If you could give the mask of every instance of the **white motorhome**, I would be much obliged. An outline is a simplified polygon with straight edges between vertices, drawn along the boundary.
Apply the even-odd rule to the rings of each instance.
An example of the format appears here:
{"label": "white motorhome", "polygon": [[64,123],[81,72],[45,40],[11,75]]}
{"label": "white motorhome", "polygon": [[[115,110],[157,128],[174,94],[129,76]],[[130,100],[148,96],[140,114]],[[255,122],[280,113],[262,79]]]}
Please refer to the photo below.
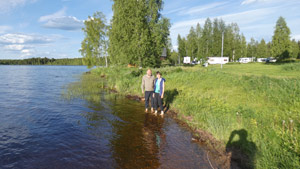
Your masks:
{"label": "white motorhome", "polygon": [[191,57],[187,56],[185,57],[184,58],[183,63],[186,64],[191,64]]}
{"label": "white motorhome", "polygon": [[253,62],[253,58],[239,58],[239,62],[242,63],[246,63]]}
{"label": "white motorhome", "polygon": [[229,57],[208,57],[207,63],[208,62],[210,64],[225,64],[229,62]]}

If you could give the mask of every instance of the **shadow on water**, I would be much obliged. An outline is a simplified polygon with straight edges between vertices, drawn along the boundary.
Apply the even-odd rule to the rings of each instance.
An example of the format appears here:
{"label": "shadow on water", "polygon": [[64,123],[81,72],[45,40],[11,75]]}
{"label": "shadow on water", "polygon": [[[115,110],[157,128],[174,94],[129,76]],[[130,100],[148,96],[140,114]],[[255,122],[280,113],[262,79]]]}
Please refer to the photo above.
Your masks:
{"label": "shadow on water", "polygon": [[238,130],[233,130],[226,145],[226,151],[231,154],[231,168],[241,168],[250,169],[254,168],[255,163],[254,165],[255,156],[257,149],[257,148],[254,142],[250,141],[247,139],[248,135],[248,133],[245,129],[242,129]]}
{"label": "shadow on water", "polygon": [[164,100],[165,104],[165,113],[166,111],[167,113],[170,108],[170,104],[173,103],[174,100],[179,93],[177,89],[172,89],[174,90],[166,90],[165,92],[165,96]]}

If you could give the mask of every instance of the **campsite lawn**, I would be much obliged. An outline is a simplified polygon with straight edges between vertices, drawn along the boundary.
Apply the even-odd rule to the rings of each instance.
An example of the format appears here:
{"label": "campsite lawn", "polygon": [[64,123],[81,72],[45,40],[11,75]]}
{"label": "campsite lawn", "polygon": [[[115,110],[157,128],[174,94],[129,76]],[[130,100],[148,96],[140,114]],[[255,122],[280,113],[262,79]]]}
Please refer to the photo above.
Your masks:
{"label": "campsite lawn", "polygon": [[[243,167],[253,168],[300,168],[300,63],[277,65],[257,64],[229,64],[220,69],[220,65],[211,65],[206,68],[200,66],[188,67],[169,67],[152,70],[160,70],[166,80],[166,90],[165,103],[178,113],[191,127],[203,129],[211,133],[214,137],[222,142],[229,149],[233,147],[246,155],[248,160],[242,163]],[[93,74],[105,76],[107,86],[116,90],[123,94],[141,95],[140,85],[142,75],[146,73],[146,69],[111,67],[113,68],[97,68],[92,70]],[[182,117],[191,117],[190,120]]]}

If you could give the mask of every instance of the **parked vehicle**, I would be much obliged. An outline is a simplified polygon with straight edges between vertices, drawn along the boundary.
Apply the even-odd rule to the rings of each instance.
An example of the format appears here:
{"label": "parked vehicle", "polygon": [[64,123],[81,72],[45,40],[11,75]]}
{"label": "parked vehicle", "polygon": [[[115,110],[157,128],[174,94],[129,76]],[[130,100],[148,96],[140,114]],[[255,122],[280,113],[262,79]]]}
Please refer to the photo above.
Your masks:
{"label": "parked vehicle", "polygon": [[208,57],[207,63],[208,62],[210,64],[225,64],[229,62],[229,57]]}
{"label": "parked vehicle", "polygon": [[266,59],[266,62],[269,63],[274,63],[278,60],[274,59],[276,58],[270,57]]}
{"label": "parked vehicle", "polygon": [[208,62],[206,62],[201,66],[205,67],[208,67]]}
{"label": "parked vehicle", "polygon": [[246,63],[253,62],[254,59],[252,58],[239,58],[239,62],[242,63]]}
{"label": "parked vehicle", "polygon": [[257,58],[257,62],[266,62],[266,58]]}

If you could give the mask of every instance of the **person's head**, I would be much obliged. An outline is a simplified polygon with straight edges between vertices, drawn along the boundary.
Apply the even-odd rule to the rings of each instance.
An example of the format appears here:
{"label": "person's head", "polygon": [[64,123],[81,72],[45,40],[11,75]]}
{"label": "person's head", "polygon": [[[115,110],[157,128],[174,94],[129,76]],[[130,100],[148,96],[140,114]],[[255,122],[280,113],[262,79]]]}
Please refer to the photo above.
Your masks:
{"label": "person's head", "polygon": [[156,74],[157,78],[161,78],[162,75],[161,72],[157,71]]}
{"label": "person's head", "polygon": [[147,75],[150,76],[152,75],[152,73],[151,69],[148,69],[147,71]]}

